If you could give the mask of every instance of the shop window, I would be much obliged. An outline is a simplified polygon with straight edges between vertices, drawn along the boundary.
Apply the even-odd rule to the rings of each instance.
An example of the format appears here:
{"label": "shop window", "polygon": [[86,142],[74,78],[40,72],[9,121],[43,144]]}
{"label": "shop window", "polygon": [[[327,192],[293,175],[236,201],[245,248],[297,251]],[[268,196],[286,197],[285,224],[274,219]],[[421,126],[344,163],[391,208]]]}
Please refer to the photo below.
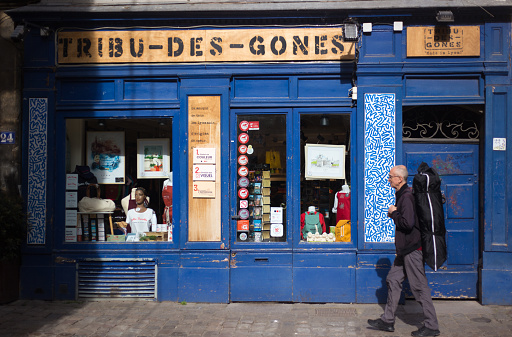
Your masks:
{"label": "shop window", "polygon": [[238,129],[237,172],[237,205],[238,209],[237,232],[237,242],[286,242],[286,120],[285,115],[275,114],[260,114],[258,115],[238,115],[237,120]]}
{"label": "shop window", "polygon": [[66,119],[66,189],[65,242],[172,242],[172,158],[171,153],[172,119],[143,118],[145,119]]}
{"label": "shop window", "polygon": [[350,211],[351,207],[350,178],[350,118],[349,114],[302,114],[300,123],[301,165],[301,201],[300,205],[301,213],[300,239],[304,242],[351,242],[351,216]]}

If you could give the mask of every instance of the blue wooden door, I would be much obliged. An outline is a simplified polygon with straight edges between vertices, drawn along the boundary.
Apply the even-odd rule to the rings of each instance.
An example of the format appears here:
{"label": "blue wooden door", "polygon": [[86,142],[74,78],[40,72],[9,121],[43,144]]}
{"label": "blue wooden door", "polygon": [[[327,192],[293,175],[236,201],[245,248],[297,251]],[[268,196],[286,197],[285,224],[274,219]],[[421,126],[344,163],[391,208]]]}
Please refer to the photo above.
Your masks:
{"label": "blue wooden door", "polygon": [[478,165],[479,159],[478,144],[433,144],[403,143],[404,164],[408,167],[409,176],[408,183],[412,187],[412,180],[417,171],[418,167],[422,161],[436,169],[442,180],[441,188],[446,200],[444,207],[448,257],[444,265],[436,273],[426,266],[428,280],[432,289],[433,296],[437,298],[477,298],[478,270],[479,232],[479,198]]}

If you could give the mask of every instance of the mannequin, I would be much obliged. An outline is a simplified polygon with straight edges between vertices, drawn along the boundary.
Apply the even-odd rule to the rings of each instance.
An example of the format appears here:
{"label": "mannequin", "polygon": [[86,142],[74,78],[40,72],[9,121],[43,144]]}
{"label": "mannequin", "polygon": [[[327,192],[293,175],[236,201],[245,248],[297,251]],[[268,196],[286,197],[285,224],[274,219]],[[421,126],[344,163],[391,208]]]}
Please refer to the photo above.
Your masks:
{"label": "mannequin", "polygon": [[305,241],[309,232],[316,234],[317,232],[321,234],[326,232],[326,227],[324,217],[322,213],[316,211],[316,206],[309,206],[307,212],[301,214],[301,239]]}
{"label": "mannequin", "polygon": [[128,210],[126,217],[126,221],[115,223],[119,226],[123,228],[130,226],[131,232],[136,234],[135,241],[139,241],[139,237],[146,232],[151,232],[151,224],[157,224],[157,220],[155,212],[151,208],[147,208],[148,203],[146,190],[141,187],[137,187],[134,192],[135,196],[135,207]]}
{"label": "mannequin", "polygon": [[172,221],[172,193],[173,189],[172,172],[169,175],[169,179],[165,180],[163,184],[162,195],[163,200],[165,205],[165,208],[162,217],[164,223],[169,225]]}
{"label": "mannequin", "polygon": [[339,192],[335,193],[334,205],[331,212],[336,213],[336,224],[340,220],[350,220],[350,206],[351,204],[350,189],[348,185],[344,184]]}

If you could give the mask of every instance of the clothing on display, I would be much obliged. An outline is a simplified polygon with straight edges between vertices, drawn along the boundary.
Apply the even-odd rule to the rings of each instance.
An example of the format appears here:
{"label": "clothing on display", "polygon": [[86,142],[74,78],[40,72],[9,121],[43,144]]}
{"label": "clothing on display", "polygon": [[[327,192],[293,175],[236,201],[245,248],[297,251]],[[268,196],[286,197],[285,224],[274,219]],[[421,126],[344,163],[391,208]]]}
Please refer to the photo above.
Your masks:
{"label": "clothing on display", "polygon": [[135,240],[138,241],[139,237],[142,233],[149,232],[151,231],[151,224],[157,224],[156,214],[151,208],[147,208],[145,212],[137,212],[136,209],[130,209],[127,214],[126,221],[131,227],[131,232],[136,234]]}
{"label": "clothing on display", "polygon": [[163,221],[163,223],[168,224],[172,223],[172,198],[173,186],[172,179],[172,175],[171,173],[171,178],[164,181],[163,186],[162,192],[162,196],[165,206],[162,217]]}
{"label": "clothing on display", "polygon": [[322,233],[326,232],[326,228],[325,221],[323,214],[315,211],[307,211],[301,215],[301,239],[305,240],[309,232],[314,234],[318,233],[322,234]]}
{"label": "clothing on display", "polygon": [[335,194],[334,206],[331,212],[336,213],[336,224],[341,220],[350,220],[350,214],[351,200],[350,189],[347,185],[343,185],[341,190]]}

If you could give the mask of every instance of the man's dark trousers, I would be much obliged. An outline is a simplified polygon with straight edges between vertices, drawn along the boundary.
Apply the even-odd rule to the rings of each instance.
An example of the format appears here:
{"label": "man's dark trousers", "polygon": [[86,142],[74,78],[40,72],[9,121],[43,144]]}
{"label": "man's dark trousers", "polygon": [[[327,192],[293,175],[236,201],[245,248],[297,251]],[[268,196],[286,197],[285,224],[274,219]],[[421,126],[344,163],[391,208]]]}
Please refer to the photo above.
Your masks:
{"label": "man's dark trousers", "polygon": [[407,276],[413,294],[417,302],[422,306],[425,319],[424,324],[427,328],[434,330],[439,330],[435,309],[432,302],[431,293],[425,273],[422,250],[416,250],[402,257],[396,257],[394,263],[389,272],[386,279],[388,291],[387,303],[384,312],[381,318],[384,322],[394,324],[395,320],[395,315],[401,294],[403,282]]}

